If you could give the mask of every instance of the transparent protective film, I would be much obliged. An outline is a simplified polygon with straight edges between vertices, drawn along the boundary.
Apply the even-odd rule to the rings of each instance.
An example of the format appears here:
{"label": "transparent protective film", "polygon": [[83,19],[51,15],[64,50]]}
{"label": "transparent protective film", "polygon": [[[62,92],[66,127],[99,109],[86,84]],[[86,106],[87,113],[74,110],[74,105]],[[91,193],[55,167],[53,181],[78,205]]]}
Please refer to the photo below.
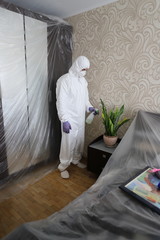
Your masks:
{"label": "transparent protective film", "polygon": [[22,240],[36,239],[47,240],[53,239],[60,240],[68,239],[107,240],[160,240],[160,215],[136,199],[121,190],[119,186],[124,183],[129,179],[135,176],[141,170],[148,166],[153,167],[160,168],[160,114],[156,114],[142,111],[139,111],[120,143],[110,158],[103,171],[94,185],[80,196],[60,211],[43,220],[27,223],[22,225],[7,236],[2,240],[9,240],[13,239]]}
{"label": "transparent protective film", "polygon": [[[20,178],[30,171],[45,164],[44,173],[41,170],[40,177],[54,169],[57,163],[60,143],[60,126],[56,110],[56,105],[55,88],[57,79],[62,75],[67,72],[71,64],[72,52],[72,28],[66,21],[52,17],[52,19],[47,17],[15,6],[15,5],[0,1],[0,154],[0,191],[11,182],[18,180],[18,184],[22,189],[29,181],[20,181]],[[0,201],[5,198],[5,194],[0,194]]]}

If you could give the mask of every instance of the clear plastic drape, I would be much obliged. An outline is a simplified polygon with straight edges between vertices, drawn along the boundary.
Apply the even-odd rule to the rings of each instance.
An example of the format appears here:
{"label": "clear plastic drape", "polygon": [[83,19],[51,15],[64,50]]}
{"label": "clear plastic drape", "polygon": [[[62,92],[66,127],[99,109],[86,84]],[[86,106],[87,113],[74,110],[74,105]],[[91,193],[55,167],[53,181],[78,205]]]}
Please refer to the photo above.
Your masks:
{"label": "clear plastic drape", "polygon": [[[4,188],[9,182],[16,178],[19,178],[36,166],[49,162],[56,163],[58,158],[60,139],[60,130],[59,121],[57,115],[55,101],[56,101],[55,92],[56,80],[63,74],[67,72],[71,64],[72,46],[72,27],[64,21],[53,17],[51,18],[17,7],[15,5],[0,1],[0,154],[0,189]],[[54,167],[52,165],[49,170]]]}
{"label": "clear plastic drape", "polygon": [[139,111],[120,143],[110,158],[103,171],[94,185],[80,196],[60,211],[43,220],[27,223],[22,225],[3,239],[4,240],[27,240],[32,239],[47,240],[54,239],[59,240],[69,239],[105,240],[107,239],[112,240],[160,240],[160,215],[152,210],[150,208],[120,189],[119,186],[134,176],[147,166],[160,168],[160,114],[151,113],[149,112]]}

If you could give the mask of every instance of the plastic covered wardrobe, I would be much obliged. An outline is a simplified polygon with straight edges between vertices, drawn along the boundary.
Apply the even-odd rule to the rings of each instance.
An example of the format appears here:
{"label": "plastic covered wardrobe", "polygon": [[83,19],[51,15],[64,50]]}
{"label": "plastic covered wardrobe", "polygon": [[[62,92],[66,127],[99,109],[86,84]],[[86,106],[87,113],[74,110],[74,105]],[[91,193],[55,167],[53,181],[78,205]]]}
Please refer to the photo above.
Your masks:
{"label": "plastic covered wardrobe", "polygon": [[56,103],[55,88],[57,79],[62,75],[67,72],[71,65],[72,57],[72,28],[68,23],[61,19],[54,17],[50,18],[47,16],[32,12],[1,0],[0,1],[0,188],[2,188],[15,178],[19,178],[32,168],[48,161],[57,162],[60,145],[60,126],[56,110]]}

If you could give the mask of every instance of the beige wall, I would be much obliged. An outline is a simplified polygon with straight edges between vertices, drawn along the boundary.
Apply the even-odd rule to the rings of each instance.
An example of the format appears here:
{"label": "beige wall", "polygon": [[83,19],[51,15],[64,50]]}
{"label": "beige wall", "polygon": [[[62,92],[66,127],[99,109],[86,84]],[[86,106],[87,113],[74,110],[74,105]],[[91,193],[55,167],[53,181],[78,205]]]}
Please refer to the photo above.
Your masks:
{"label": "beige wall", "polygon": [[[119,106],[125,103],[125,116],[132,119],[139,109],[156,112],[160,112],[160,0],[120,0],[120,1],[71,17],[67,19],[74,29],[74,44],[73,59],[80,55],[84,55],[88,57],[91,63],[91,67],[87,74],[86,78],[88,82],[89,92],[91,101],[94,106],[100,109],[100,98],[102,98],[109,108],[114,105]],[[86,141],[84,154],[86,155],[87,145],[96,137],[103,134],[103,126],[99,115],[91,125],[86,126]],[[129,125],[128,123],[120,130],[119,135],[123,136]]]}

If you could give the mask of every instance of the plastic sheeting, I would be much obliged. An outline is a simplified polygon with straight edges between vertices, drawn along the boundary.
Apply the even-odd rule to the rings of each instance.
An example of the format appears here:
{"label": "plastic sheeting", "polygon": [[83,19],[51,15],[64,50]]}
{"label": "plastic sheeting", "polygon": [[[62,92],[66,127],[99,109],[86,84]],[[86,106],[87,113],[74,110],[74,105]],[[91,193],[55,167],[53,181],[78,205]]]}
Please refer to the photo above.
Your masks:
{"label": "plastic sheeting", "polygon": [[[41,15],[5,2],[0,0],[0,154],[0,188],[4,188],[9,182],[16,178],[19,179],[27,172],[37,166],[51,161],[53,165],[45,169],[45,175],[49,170],[53,170],[58,159],[60,140],[60,126],[56,110],[56,99],[55,92],[56,80],[62,75],[67,72],[71,65],[72,51],[72,27],[66,22],[56,17],[51,19],[46,16]],[[0,200],[5,196],[1,194]],[[43,172],[41,172],[41,177],[43,176]]]}
{"label": "plastic sheeting", "polygon": [[160,168],[160,114],[151,113],[149,112],[139,111],[120,143],[110,158],[103,171],[94,185],[80,196],[60,211],[43,220],[33,222],[24,224],[8,235],[2,240],[32,240],[48,240],[52,239],[61,240],[67,239],[96,240],[116,239],[117,240],[160,240],[160,215],[150,209],[150,208],[121,190],[119,186],[134,176],[147,166]]}

